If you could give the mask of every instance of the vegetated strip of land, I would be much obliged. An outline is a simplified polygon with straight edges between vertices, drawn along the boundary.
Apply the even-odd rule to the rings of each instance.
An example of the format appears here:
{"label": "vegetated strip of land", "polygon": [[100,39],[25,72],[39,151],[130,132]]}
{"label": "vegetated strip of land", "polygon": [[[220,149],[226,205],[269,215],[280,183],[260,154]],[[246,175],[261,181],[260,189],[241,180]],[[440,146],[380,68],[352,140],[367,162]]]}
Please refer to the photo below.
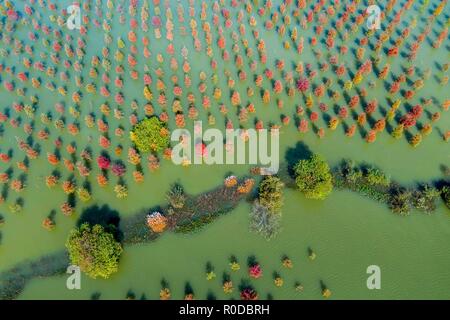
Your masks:
{"label": "vegetated strip of land", "polygon": [[[157,239],[159,234],[151,231],[146,224],[145,220],[148,213],[154,211],[160,211],[166,213],[168,220],[168,227],[165,231],[172,231],[182,233],[190,233],[198,231],[204,226],[212,222],[220,216],[233,210],[243,198],[252,198],[249,194],[239,192],[237,187],[229,187],[222,186],[195,196],[189,195],[183,208],[178,209],[171,207],[167,204],[161,207],[155,207],[123,219],[121,226],[123,233],[123,243],[129,245],[149,242]],[[433,212],[436,208],[436,200],[440,193],[423,186],[433,185],[425,184],[417,188],[408,188],[390,180],[384,173],[377,169],[368,165],[356,165],[350,161],[344,161],[332,170],[334,186],[338,189],[347,189],[359,193],[372,199],[387,204],[393,212],[404,215],[408,214],[413,207],[428,213]],[[54,254],[46,256],[36,260],[21,263],[10,269],[0,274],[0,299],[16,299],[20,294],[28,281],[36,277],[48,277],[64,273],[70,263],[68,253],[64,250]],[[295,180],[289,173],[288,167],[284,165],[279,175],[288,187],[295,188]],[[438,182],[441,187],[450,185],[448,181]]]}
{"label": "vegetated strip of land", "polygon": [[[169,215],[169,222],[167,231],[171,230],[177,232],[186,233],[193,232],[210,223],[222,214],[227,213],[235,208],[242,199],[246,197],[246,194],[239,193],[236,187],[229,188],[222,186],[195,196],[188,196],[185,206],[181,209],[177,209]],[[21,293],[28,282],[34,278],[44,278],[66,273],[67,267],[71,264],[66,249],[56,253],[44,256],[36,260],[23,262],[0,274],[0,300],[12,299],[16,299]],[[149,242],[157,239],[159,234],[155,233],[150,230],[145,222],[146,216],[152,210],[146,210],[127,218],[124,218],[121,226],[123,230],[123,244],[133,244]],[[165,212],[169,209],[167,204],[163,207],[158,207],[153,209]]]}
{"label": "vegetated strip of land", "polygon": [[43,278],[57,275],[64,274],[70,262],[67,252],[63,250],[51,255],[47,255],[32,261],[27,261],[17,264],[12,268],[0,274],[0,300],[9,300],[16,299],[21,293],[25,287],[28,281],[32,280],[34,278]]}
{"label": "vegetated strip of land", "polygon": [[181,233],[189,233],[194,232],[213,221],[221,215],[229,212],[235,208],[241,200],[247,196],[247,194],[239,193],[237,187],[229,187],[221,186],[214,189],[198,195],[194,196],[189,195],[183,207],[178,209],[171,207],[167,204],[162,207],[155,207],[150,210],[146,210],[127,218],[125,218],[121,225],[123,230],[123,243],[130,244],[141,243],[151,241],[157,238],[159,234],[151,231],[145,222],[146,217],[149,212],[156,211],[164,212],[168,218],[168,226],[167,231],[173,231]]}
{"label": "vegetated strip of land", "polygon": [[[391,179],[387,174],[376,167],[366,163],[357,163],[351,160],[345,159],[330,170],[333,178],[333,187],[338,190],[347,190],[352,191],[376,201],[386,204],[393,213],[404,216],[409,215],[413,209],[429,214],[433,213],[436,209],[438,204],[442,198],[446,206],[450,209],[450,180],[444,178],[436,181],[426,182],[418,182],[410,186],[403,185],[396,181]],[[280,175],[284,183],[291,188],[296,188],[295,179],[290,171],[291,169],[285,166]]]}

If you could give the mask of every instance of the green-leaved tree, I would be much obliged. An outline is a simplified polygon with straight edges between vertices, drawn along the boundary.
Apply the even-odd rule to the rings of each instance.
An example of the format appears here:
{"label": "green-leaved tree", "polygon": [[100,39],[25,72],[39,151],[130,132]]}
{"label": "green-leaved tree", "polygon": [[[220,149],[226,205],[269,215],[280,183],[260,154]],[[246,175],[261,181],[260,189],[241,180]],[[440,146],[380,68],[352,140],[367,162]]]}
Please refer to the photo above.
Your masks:
{"label": "green-leaved tree", "polygon": [[324,199],[331,193],[333,188],[332,177],[329,166],[325,160],[319,155],[312,155],[310,159],[300,160],[294,167],[296,186],[304,193],[307,198],[314,199]]}
{"label": "green-leaved tree", "polygon": [[89,224],[85,223],[78,228],[71,231],[66,244],[69,254],[70,259],[72,264],[79,266],[81,270],[91,277],[94,278],[100,277],[107,278],[112,274],[118,271],[119,258],[123,250],[121,244],[117,241],[111,233],[106,232],[101,225],[95,225],[91,227]]}

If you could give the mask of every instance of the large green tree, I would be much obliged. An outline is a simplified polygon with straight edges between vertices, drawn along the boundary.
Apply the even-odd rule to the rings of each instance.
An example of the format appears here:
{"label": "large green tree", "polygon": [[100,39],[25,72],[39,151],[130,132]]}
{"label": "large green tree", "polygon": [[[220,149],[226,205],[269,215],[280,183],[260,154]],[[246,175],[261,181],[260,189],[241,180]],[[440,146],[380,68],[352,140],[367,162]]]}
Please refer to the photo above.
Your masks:
{"label": "large green tree", "polygon": [[307,198],[324,200],[331,192],[333,188],[332,177],[329,166],[325,160],[319,155],[312,155],[310,159],[300,160],[294,167],[296,186],[304,193]]}
{"label": "large green tree", "polygon": [[123,250],[121,245],[114,237],[111,233],[106,232],[101,225],[95,225],[91,227],[89,224],[85,223],[78,228],[71,231],[66,244],[69,254],[70,259],[72,264],[79,266],[81,270],[91,277],[94,278],[100,277],[107,278],[112,274],[118,271],[118,265],[120,256]]}
{"label": "large green tree", "polygon": [[156,117],[150,117],[152,118],[147,118],[141,121],[134,126],[130,134],[130,138],[140,152],[159,152],[169,144],[169,132],[163,122]]}
{"label": "large green tree", "polygon": [[279,213],[283,205],[283,189],[284,185],[278,177],[274,176],[265,176],[259,185],[259,189],[258,193],[259,197],[259,203],[267,208],[270,212],[275,213]]}

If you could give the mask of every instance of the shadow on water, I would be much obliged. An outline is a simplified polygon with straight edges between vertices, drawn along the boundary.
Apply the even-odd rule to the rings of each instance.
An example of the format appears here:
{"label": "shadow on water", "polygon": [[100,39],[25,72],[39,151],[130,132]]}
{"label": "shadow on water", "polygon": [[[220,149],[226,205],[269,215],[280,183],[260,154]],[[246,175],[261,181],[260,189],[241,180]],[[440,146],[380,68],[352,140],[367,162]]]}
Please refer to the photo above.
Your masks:
{"label": "shadow on water", "polygon": [[101,294],[100,292],[94,292],[90,297],[91,300],[100,300]]}
{"label": "shadow on water", "polygon": [[211,291],[208,291],[206,298],[208,300],[217,300],[217,298],[215,294]]}
{"label": "shadow on water", "polygon": [[126,295],[126,299],[129,300],[135,300],[136,298],[136,294],[130,289],[129,289]]}
{"label": "shadow on water", "polygon": [[303,160],[308,159],[312,156],[312,152],[308,146],[305,143],[301,142],[297,142],[297,143],[294,148],[290,148],[286,151],[285,158],[287,165],[288,174],[292,177],[294,177],[294,171],[293,169],[295,165],[299,160]]}
{"label": "shadow on water", "polygon": [[194,291],[192,286],[190,282],[186,282],[185,285],[185,290],[184,288],[185,295],[194,294]]}
{"label": "shadow on water", "polygon": [[84,223],[87,223],[91,225],[95,225],[98,224],[104,227],[105,231],[109,232],[113,234],[117,241],[123,241],[123,233],[119,227],[120,221],[120,217],[118,211],[112,210],[109,206],[105,205],[101,207],[96,205],[86,209],[81,215],[77,223],[78,227]]}

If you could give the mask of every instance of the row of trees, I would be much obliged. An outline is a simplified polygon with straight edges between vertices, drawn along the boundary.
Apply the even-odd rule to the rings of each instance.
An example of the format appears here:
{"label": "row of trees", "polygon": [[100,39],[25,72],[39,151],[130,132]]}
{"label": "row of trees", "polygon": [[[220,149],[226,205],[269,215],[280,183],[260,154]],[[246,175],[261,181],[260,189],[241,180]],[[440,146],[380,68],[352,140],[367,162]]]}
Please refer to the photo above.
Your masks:
{"label": "row of trees", "polygon": [[318,199],[323,199],[332,191],[333,185],[340,189],[348,189],[369,197],[373,199],[387,204],[393,213],[401,215],[408,215],[413,208],[426,213],[432,213],[436,208],[439,197],[443,198],[444,202],[448,203],[449,186],[445,186],[439,189],[430,184],[422,184],[414,188],[407,188],[391,180],[390,177],[379,169],[365,164],[358,165],[353,161],[349,160],[345,160],[332,171],[323,159],[320,156],[314,155],[309,159],[299,161],[294,168],[296,181],[297,185],[307,198]]}

